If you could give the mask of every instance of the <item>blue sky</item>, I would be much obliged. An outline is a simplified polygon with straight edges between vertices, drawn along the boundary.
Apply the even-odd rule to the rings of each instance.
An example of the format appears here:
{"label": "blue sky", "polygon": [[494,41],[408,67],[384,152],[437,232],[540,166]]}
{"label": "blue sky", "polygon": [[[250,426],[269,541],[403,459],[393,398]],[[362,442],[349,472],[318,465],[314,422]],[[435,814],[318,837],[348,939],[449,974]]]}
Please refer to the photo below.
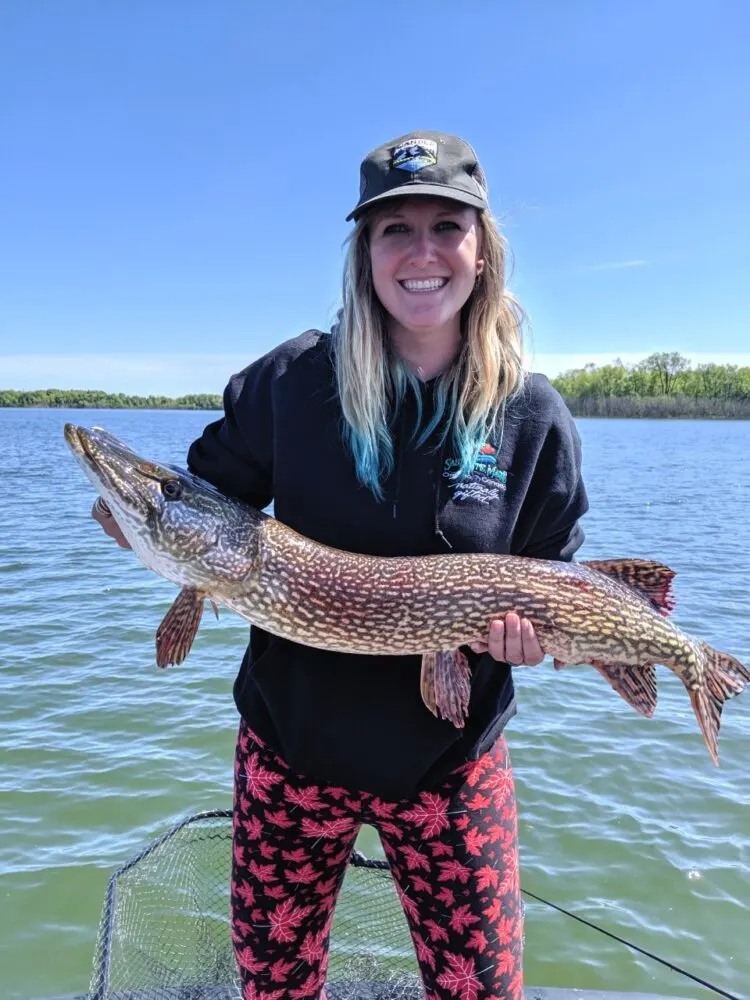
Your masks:
{"label": "blue sky", "polygon": [[534,366],[548,372],[617,354],[633,360],[657,350],[679,350],[692,359],[750,362],[748,124],[750,7],[743,1],[645,0],[491,0],[403,3],[146,0],[28,0],[3,7],[0,53],[0,387],[82,386],[136,392],[220,391],[228,375],[276,343],[313,326],[328,326],[337,307],[346,215],[358,197],[358,163],[370,147],[420,127],[455,132],[475,145],[489,178],[492,206],[504,226],[516,259],[511,284],[529,313]]}

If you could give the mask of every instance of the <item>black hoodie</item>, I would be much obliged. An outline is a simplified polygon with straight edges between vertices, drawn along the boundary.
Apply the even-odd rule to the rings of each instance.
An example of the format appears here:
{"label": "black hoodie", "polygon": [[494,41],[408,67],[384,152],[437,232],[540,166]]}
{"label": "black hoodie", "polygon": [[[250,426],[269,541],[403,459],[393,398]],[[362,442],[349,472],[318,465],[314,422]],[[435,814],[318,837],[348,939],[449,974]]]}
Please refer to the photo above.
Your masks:
{"label": "black hoodie", "polygon": [[[580,473],[580,442],[571,415],[545,377],[533,374],[506,409],[504,419],[483,449],[470,477],[457,482],[452,476],[451,440],[440,449],[438,432],[418,450],[411,439],[418,407],[414,394],[408,392],[394,426],[395,467],[380,501],[356,480],[353,461],[341,441],[342,415],[336,392],[329,335],[310,330],[273,350],[230,379],[224,395],[224,417],[208,426],[187,454],[190,469],[223,491],[262,509],[273,500],[275,517],[307,537],[344,550],[381,556],[483,551],[569,561],[584,539],[577,520],[589,507]],[[254,627],[234,688],[236,706],[251,728],[297,772],[327,782],[393,799],[409,797],[488,749],[516,710],[510,666],[463,648],[472,665],[473,679],[469,715],[464,731],[432,715],[420,700],[420,656],[369,656],[332,653],[290,642]],[[434,413],[431,382],[421,387],[424,417]]]}

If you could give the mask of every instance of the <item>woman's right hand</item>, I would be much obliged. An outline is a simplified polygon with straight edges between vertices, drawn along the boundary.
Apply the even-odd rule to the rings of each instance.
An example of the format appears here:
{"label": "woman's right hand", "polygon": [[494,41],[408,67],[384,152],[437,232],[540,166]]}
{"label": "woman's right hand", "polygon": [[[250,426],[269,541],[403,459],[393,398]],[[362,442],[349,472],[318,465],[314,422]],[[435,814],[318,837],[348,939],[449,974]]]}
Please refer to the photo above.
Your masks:
{"label": "woman's right hand", "polygon": [[92,508],[91,514],[93,518],[100,525],[107,535],[115,540],[120,547],[127,549],[132,547],[122,532],[119,526],[108,507],[100,496],[95,502]]}

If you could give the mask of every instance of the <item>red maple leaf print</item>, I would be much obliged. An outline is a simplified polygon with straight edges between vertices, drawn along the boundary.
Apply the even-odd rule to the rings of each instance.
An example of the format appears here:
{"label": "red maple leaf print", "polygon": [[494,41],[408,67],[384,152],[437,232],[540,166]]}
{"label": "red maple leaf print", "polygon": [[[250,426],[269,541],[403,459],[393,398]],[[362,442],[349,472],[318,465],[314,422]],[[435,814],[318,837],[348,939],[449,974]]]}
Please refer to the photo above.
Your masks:
{"label": "red maple leaf print", "polygon": [[472,871],[466,866],[455,860],[449,861],[439,862],[438,866],[440,870],[438,881],[442,882],[458,880],[462,884],[467,884]]}
{"label": "red maple leaf print", "polygon": [[302,821],[302,831],[303,835],[310,837],[331,839],[336,838],[345,833],[350,831],[354,822],[352,818],[346,818],[316,822],[306,817]]}
{"label": "red maple leaf print", "polygon": [[463,931],[472,924],[480,921],[481,919],[478,915],[471,913],[471,908],[470,904],[463,904],[452,912],[449,923],[452,928],[459,934],[463,934]]}
{"label": "red maple leaf print", "polygon": [[308,884],[315,881],[320,875],[308,860],[302,867],[295,871],[289,871],[286,875],[288,882],[298,884]]}
{"label": "red maple leaf print", "polygon": [[499,975],[505,975],[513,971],[516,966],[516,961],[515,957],[510,949],[504,948],[499,951],[496,966],[496,973]]}
{"label": "red maple leaf print", "polygon": [[430,868],[429,860],[426,855],[407,845],[405,845],[399,848],[405,858],[407,869],[422,869],[429,872]]}
{"label": "red maple leaf print", "polygon": [[233,857],[235,862],[239,867],[243,867],[246,865],[245,850],[244,846],[240,845],[236,839],[233,844]]}
{"label": "red maple leaf print", "polygon": [[523,1000],[524,993],[523,986],[523,974],[521,969],[518,969],[514,974],[512,979],[508,986],[506,991],[508,1000]]}
{"label": "red maple leaf print", "polygon": [[319,796],[320,789],[316,786],[310,786],[297,790],[287,785],[284,789],[284,798],[294,806],[309,810],[318,810],[322,808],[323,804]]}
{"label": "red maple leaf print", "polygon": [[289,995],[292,1000],[302,1000],[316,995],[321,983],[321,973],[312,971],[299,989],[291,990]]}
{"label": "red maple leaf print", "polygon": [[483,791],[492,791],[495,793],[494,797],[497,804],[501,804],[499,800],[506,798],[508,794],[512,792],[514,788],[514,784],[513,773],[511,769],[495,769],[488,774],[480,786]]}
{"label": "red maple leaf print", "polygon": [[432,919],[428,919],[423,922],[423,924],[427,929],[431,941],[435,942],[440,940],[449,941],[449,936],[447,931],[433,920]]}
{"label": "red maple leaf print", "polygon": [[243,1000],[279,1000],[284,994],[284,989],[274,990],[269,992],[260,990],[251,982],[245,985],[243,992]]}
{"label": "red maple leaf print", "polygon": [[282,858],[287,861],[292,862],[306,862],[309,858],[309,852],[304,848],[299,848],[291,851],[282,851]]}
{"label": "red maple leaf print", "polygon": [[394,837],[398,840],[403,839],[403,830],[396,825],[390,822],[382,822],[377,825],[379,830]]}
{"label": "red maple leaf print", "polygon": [[411,917],[415,922],[419,920],[419,910],[414,900],[404,892],[399,883],[395,883],[397,891],[399,897],[404,911],[407,916]]}
{"label": "red maple leaf print", "polygon": [[416,874],[412,874],[410,877],[410,881],[412,888],[416,891],[420,891],[424,893],[431,894],[432,890],[430,883],[420,876]]}
{"label": "red maple leaf print", "polygon": [[345,797],[350,794],[349,790],[339,786],[325,786],[322,791],[323,795],[337,800]]}
{"label": "red maple leaf print", "polygon": [[467,852],[474,856],[481,856],[482,848],[490,839],[489,835],[484,834],[476,827],[471,827],[464,836],[464,842]]}
{"label": "red maple leaf print", "polygon": [[414,822],[424,827],[424,833],[426,837],[436,837],[441,831],[449,828],[449,822],[447,814],[449,799],[432,792],[420,792],[420,804],[402,814],[403,818],[409,821]]}
{"label": "red maple leaf print", "polygon": [[416,931],[413,935],[417,958],[420,964],[427,964],[430,968],[434,970],[436,966],[435,961],[435,957],[433,952],[421,936]]}
{"label": "red maple leaf print", "polygon": [[488,832],[494,843],[501,848],[506,849],[510,846],[514,839],[515,835],[512,829],[496,824],[488,826]]}
{"label": "red maple leaf print", "polygon": [[453,822],[458,830],[463,830],[467,828],[471,822],[471,818],[466,814],[461,816]]}
{"label": "red maple leaf print", "polygon": [[370,804],[370,806],[374,815],[379,818],[391,818],[396,807],[397,803],[390,802],[385,802],[376,796]]}
{"label": "red maple leaf print", "polygon": [[490,763],[487,759],[483,757],[474,762],[470,765],[466,775],[466,784],[470,787],[475,787],[482,778]]}
{"label": "red maple leaf print", "polygon": [[483,914],[487,917],[489,921],[495,921],[501,916],[502,902],[500,897],[497,896],[493,898],[489,907],[483,909]]}
{"label": "red maple leaf print", "polygon": [[481,953],[486,949],[488,942],[486,937],[482,931],[477,929],[472,930],[469,938],[467,942],[467,947],[477,950]]}
{"label": "red maple leaf print", "polygon": [[240,897],[245,907],[249,908],[253,906],[255,902],[255,893],[253,888],[246,882],[242,881],[235,884],[234,889],[235,893]]}
{"label": "red maple leaf print", "polygon": [[315,884],[314,890],[317,896],[321,899],[331,894],[335,891],[338,881],[336,876],[334,876],[325,881],[320,881]]}
{"label": "red maple leaf print", "polygon": [[295,965],[295,961],[286,962],[282,959],[279,959],[270,966],[271,981],[281,983],[286,981],[288,977],[288,974]]}
{"label": "red maple leaf print", "polygon": [[520,922],[501,914],[496,926],[498,934],[498,939],[501,945],[507,946],[518,936],[518,932],[521,925]]}
{"label": "red maple leaf print", "polygon": [[482,987],[476,973],[474,959],[450,953],[446,953],[447,962],[450,967],[447,971],[438,976],[437,981],[439,985],[450,991],[452,995],[462,1000],[476,1000]]}
{"label": "red maple leaf print", "polygon": [[261,962],[256,959],[252,949],[249,945],[237,950],[238,960],[241,967],[255,976],[268,966],[268,962]]}
{"label": "red maple leaf print", "polygon": [[489,796],[484,796],[477,792],[476,792],[471,799],[466,802],[467,808],[473,811],[483,809],[489,805],[491,800]]}
{"label": "red maple leaf print", "polygon": [[305,917],[313,910],[313,906],[295,907],[293,899],[289,899],[277,905],[269,915],[270,930],[269,939],[285,942],[294,941],[297,936],[296,929]]}
{"label": "red maple leaf print", "polygon": [[436,895],[436,899],[445,903],[449,907],[453,906],[456,902],[456,898],[453,892],[446,885]]}
{"label": "red maple leaf print", "polygon": [[450,857],[453,856],[453,849],[452,845],[438,841],[434,841],[429,846],[434,857],[446,856]]}
{"label": "red maple leaf print", "polygon": [[268,810],[266,813],[266,818],[268,822],[283,829],[286,829],[294,825],[294,821],[290,819],[286,809],[283,807],[275,811]]}
{"label": "red maple leaf print", "polygon": [[490,865],[486,865],[474,872],[477,880],[477,890],[480,891],[490,886],[497,887],[499,879],[499,874],[498,870]]}
{"label": "red maple leaf print", "polygon": [[275,846],[266,842],[262,842],[258,845],[261,856],[264,860],[268,860],[272,859],[274,854],[277,852],[278,848]]}
{"label": "red maple leaf print", "polygon": [[260,864],[253,859],[248,867],[251,874],[261,882],[278,881],[278,877],[274,874],[274,864]]}
{"label": "red maple leaf print", "polygon": [[503,857],[504,869],[499,887],[499,891],[503,894],[513,893],[517,893],[519,889],[519,880],[518,857],[516,851],[509,851],[504,853]]}
{"label": "red maple leaf print", "polygon": [[250,794],[259,801],[266,803],[271,801],[266,791],[284,779],[283,775],[266,768],[260,763],[259,754],[255,751],[248,760],[245,776]]}
{"label": "red maple leaf print", "polygon": [[240,824],[250,839],[259,839],[262,833],[262,824],[260,818],[255,816],[248,820],[240,820]]}
{"label": "red maple leaf print", "polygon": [[266,897],[278,900],[286,898],[288,894],[286,887],[282,884],[275,886],[267,886],[265,889],[265,893]]}
{"label": "red maple leaf print", "polygon": [[234,915],[231,922],[231,936],[235,942],[245,941],[254,935],[255,931],[251,925]]}
{"label": "red maple leaf print", "polygon": [[320,934],[315,934],[308,932],[305,937],[299,952],[300,958],[308,964],[313,965],[322,959],[323,952],[323,946]]}

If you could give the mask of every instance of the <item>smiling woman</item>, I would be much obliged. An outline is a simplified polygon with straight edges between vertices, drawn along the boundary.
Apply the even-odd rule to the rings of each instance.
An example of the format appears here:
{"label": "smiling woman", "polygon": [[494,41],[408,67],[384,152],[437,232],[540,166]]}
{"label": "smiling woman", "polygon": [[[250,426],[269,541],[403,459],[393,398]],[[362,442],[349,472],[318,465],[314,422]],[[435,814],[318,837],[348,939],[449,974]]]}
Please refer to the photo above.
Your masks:
{"label": "smiling woman", "polygon": [[[281,345],[230,379],[224,398],[224,416],[206,428],[187,453],[192,473],[261,510],[273,499],[277,519],[309,539],[351,553],[378,556],[443,556],[448,552],[513,554],[568,562],[584,539],[577,520],[587,510],[578,436],[564,403],[543,376],[523,376],[521,343],[522,314],[505,284],[505,245],[489,210],[485,178],[473,148],[456,136],[422,131],[382,144],[364,158],[343,280],[342,308],[330,336],[314,329]],[[423,649],[403,600],[388,612],[379,597],[376,615],[393,614],[421,650],[415,655],[333,652],[286,639],[255,626],[233,690],[241,717],[235,761],[232,893],[232,938],[246,998],[277,991],[304,1000],[322,996],[333,910],[359,828],[364,822],[378,829],[410,928],[426,991],[435,1000],[455,997],[459,988],[504,1000],[521,1000],[523,935],[513,777],[503,729],[516,710],[511,664],[536,664],[544,654],[532,627],[509,607],[499,607],[469,629],[473,640],[457,649]],[[457,727],[424,706],[420,686],[423,652],[431,666],[427,687],[445,675],[462,676],[469,699],[465,725]],[[115,519],[98,512],[94,517],[122,544]],[[315,593],[292,602],[301,614],[313,614]]]}

